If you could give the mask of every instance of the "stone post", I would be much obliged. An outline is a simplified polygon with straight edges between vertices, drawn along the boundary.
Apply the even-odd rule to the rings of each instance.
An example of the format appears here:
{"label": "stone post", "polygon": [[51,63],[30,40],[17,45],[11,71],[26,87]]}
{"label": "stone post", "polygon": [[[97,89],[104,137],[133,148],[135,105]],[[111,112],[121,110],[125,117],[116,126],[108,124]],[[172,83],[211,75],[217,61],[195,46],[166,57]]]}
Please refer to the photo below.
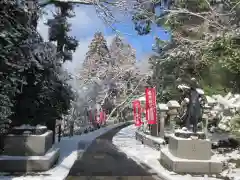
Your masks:
{"label": "stone post", "polygon": [[175,100],[171,100],[167,103],[168,109],[169,109],[167,113],[170,117],[170,123],[169,121],[170,127],[170,131],[173,132],[174,132],[176,124],[175,119],[175,118],[178,114],[178,109],[180,108],[180,104],[176,101]]}
{"label": "stone post", "polygon": [[204,130],[206,138],[208,138],[208,121],[210,117],[210,113],[211,105],[210,107],[207,103],[204,107],[204,114],[208,115],[204,118],[206,118],[205,121],[205,126]]}
{"label": "stone post", "polygon": [[[156,124],[153,124],[149,125],[150,129],[150,132],[151,136],[158,136],[158,114],[156,114],[156,119],[157,117],[156,122]],[[157,106],[156,109],[157,111]]]}
{"label": "stone post", "polygon": [[212,98],[208,96],[206,96],[207,103],[204,107],[204,111],[207,115],[206,117],[205,126],[204,130],[206,138],[208,138],[208,127],[209,119],[211,116],[211,109],[213,109],[213,108],[216,104],[216,100],[215,100]]}
{"label": "stone post", "polygon": [[158,124],[157,123],[155,124],[151,124],[150,127],[151,128],[150,131],[151,136],[158,136]]}
{"label": "stone post", "polygon": [[164,132],[165,128],[164,130],[165,125],[165,121],[166,113],[168,110],[168,106],[165,104],[158,104],[158,106],[160,114],[160,122],[158,124],[160,131],[159,129],[159,134],[161,138],[164,138],[165,133]]}
{"label": "stone post", "polygon": [[74,134],[74,121],[73,120],[69,121],[70,128],[69,126],[70,129],[70,132],[69,137],[72,137]]}

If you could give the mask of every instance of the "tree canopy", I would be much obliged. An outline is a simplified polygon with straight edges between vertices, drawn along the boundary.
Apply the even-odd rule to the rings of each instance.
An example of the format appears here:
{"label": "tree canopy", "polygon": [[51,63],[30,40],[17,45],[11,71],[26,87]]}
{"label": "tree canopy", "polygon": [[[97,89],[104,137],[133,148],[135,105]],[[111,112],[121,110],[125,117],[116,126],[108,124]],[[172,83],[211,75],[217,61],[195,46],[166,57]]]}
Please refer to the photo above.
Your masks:
{"label": "tree canopy", "polygon": [[[239,50],[239,20],[240,6],[238,1],[234,0],[223,1],[207,0],[198,0],[200,1],[186,0],[177,1],[161,0],[163,1],[152,2],[148,7],[138,6],[139,11],[134,20],[136,24],[136,28],[140,35],[150,33],[152,25],[160,26],[166,29],[171,35],[170,41],[162,41],[160,36],[156,38],[156,50],[158,55],[150,58],[154,74],[153,78],[163,101],[179,96],[176,90],[176,84],[180,82],[184,83],[189,77],[194,77],[198,79],[206,92],[210,94],[215,93],[223,93],[229,90],[239,92],[239,80],[237,80],[239,73]],[[142,13],[141,9],[146,10]]]}
{"label": "tree canopy", "polygon": [[49,42],[44,42],[42,38],[36,30],[36,20],[40,15],[40,10],[37,3],[31,5],[23,1],[9,0],[0,2],[0,16],[2,20],[0,31],[0,48],[0,60],[1,64],[0,73],[0,84],[1,82],[0,90],[1,98],[0,105],[1,109],[0,114],[0,118],[1,122],[6,121],[10,119],[14,125],[20,125],[26,123],[35,125],[36,124],[44,124],[50,121],[54,121],[61,118],[62,114],[66,113],[69,108],[71,99],[73,98],[70,86],[66,83],[65,79],[61,77],[62,69],[62,57],[58,54],[57,47],[53,44]]}

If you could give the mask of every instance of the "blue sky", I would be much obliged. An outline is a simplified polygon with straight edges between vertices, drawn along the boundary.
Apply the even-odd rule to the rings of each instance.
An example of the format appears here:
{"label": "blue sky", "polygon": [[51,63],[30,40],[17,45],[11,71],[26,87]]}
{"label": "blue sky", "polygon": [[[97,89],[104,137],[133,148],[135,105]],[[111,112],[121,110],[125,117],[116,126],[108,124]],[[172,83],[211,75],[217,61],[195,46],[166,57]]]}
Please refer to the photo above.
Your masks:
{"label": "blue sky", "polygon": [[[76,37],[79,41],[79,46],[73,57],[73,62],[66,64],[67,68],[71,71],[79,67],[82,61],[83,61],[88,48],[88,46],[92,39],[95,32],[98,31],[102,31],[109,45],[116,33],[99,18],[93,6],[83,6],[75,7],[75,12],[76,16],[70,19],[70,23],[72,24],[72,28],[71,35]],[[126,41],[132,45],[132,47],[136,49],[137,56],[137,60],[141,60],[149,56],[152,52],[152,46],[154,43],[154,38],[157,36],[164,40],[168,40],[169,36],[163,29],[154,27],[151,33],[147,35],[141,36],[138,35],[134,28],[134,25],[131,20],[131,17],[121,13],[117,12],[115,16],[120,23],[114,24],[114,28],[118,30]],[[53,10],[50,6],[46,10],[49,14],[43,16],[39,23],[38,30],[47,41],[48,27],[44,25],[47,19],[51,17],[51,11]]]}

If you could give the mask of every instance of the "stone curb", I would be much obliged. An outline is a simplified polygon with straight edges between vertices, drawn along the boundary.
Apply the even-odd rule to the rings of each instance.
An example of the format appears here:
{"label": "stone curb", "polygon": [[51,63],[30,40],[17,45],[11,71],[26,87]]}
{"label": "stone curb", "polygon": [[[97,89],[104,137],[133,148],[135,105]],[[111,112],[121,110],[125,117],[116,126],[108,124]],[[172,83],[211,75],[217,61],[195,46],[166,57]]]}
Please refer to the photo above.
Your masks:
{"label": "stone curb", "polygon": [[158,137],[153,137],[151,136],[138,131],[137,132],[136,130],[135,135],[136,140],[140,141],[141,143],[150,147],[156,150],[160,151],[161,147],[161,146],[165,144],[165,141],[162,139]]}
{"label": "stone curb", "polygon": [[174,180],[172,179],[176,180],[174,178],[168,177],[170,176],[163,173],[160,173],[155,170],[146,163],[147,162],[141,161],[143,160],[135,156],[134,157],[130,157],[136,160],[138,162],[140,162],[151,169],[156,172],[157,176],[162,180]]}

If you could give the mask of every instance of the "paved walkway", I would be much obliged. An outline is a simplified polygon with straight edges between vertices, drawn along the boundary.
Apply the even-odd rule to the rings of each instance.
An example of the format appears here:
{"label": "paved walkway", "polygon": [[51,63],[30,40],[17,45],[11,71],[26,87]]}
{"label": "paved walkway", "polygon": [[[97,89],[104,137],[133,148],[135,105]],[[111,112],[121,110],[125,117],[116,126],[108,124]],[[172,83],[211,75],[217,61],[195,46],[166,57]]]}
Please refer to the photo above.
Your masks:
{"label": "paved walkway", "polygon": [[115,134],[120,130],[114,130],[98,138],[94,142],[83,155],[81,159],[76,161],[73,166],[69,173],[67,180],[96,179],[105,179],[110,180],[114,179],[123,180],[139,180],[141,179],[152,180],[161,179],[155,174],[157,173],[150,172],[151,170],[145,166],[136,164],[136,162],[129,158],[124,154],[118,151],[112,143],[112,139]]}

